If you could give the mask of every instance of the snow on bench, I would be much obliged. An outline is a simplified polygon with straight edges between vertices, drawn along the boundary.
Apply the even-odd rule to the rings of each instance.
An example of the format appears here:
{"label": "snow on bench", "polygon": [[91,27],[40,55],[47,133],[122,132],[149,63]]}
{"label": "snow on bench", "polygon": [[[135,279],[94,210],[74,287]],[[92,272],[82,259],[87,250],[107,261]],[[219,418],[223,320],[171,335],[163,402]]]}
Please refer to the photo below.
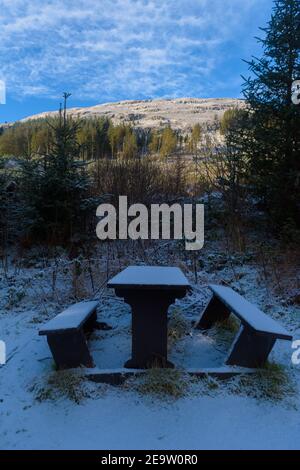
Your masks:
{"label": "snow on bench", "polygon": [[75,304],[71,306],[44,325],[42,329],[39,331],[39,335],[45,335],[56,334],[60,331],[62,332],[68,330],[79,330],[88,319],[96,310],[98,303],[97,301],[93,301],[87,302],[83,301]]}
{"label": "snow on bench", "polygon": [[93,331],[97,325],[97,313],[96,309],[98,304],[97,300],[89,302],[80,302],[71,306],[51,320],[39,331],[39,335],[46,335],[48,344],[53,356],[55,362],[58,369],[65,369],[83,366],[90,367],[94,367],[94,363],[87,344],[86,334]]}
{"label": "snow on bench", "polygon": [[256,331],[273,335],[280,339],[292,340],[292,336],[277,322],[262,312],[259,308],[252,304],[232,289],[227,287],[216,285],[209,285],[209,287],[212,291],[241,321],[246,323]]}
{"label": "snow on bench", "polygon": [[225,364],[232,366],[232,365],[251,368],[261,367],[265,364],[272,349],[277,339],[292,340],[292,335],[287,332],[283,327],[274,320],[265,314],[257,307],[235,292],[230,288],[217,285],[208,285],[213,292],[213,296],[202,313],[200,318],[195,327],[198,329],[209,329],[216,323],[228,319],[231,313],[235,314],[241,321],[241,327],[232,346]]}

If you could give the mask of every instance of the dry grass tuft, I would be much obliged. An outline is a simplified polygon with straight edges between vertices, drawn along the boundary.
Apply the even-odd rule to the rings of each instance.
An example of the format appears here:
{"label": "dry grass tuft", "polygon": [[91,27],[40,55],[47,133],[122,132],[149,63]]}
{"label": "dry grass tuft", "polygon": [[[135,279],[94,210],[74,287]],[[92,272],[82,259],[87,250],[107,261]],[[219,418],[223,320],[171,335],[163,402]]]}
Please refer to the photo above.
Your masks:
{"label": "dry grass tuft", "polygon": [[34,393],[36,400],[40,402],[48,400],[56,400],[59,398],[66,398],[78,404],[80,404],[87,395],[83,387],[84,377],[80,371],[67,370],[63,371],[52,372],[47,379],[45,384],[35,384],[31,389]]}
{"label": "dry grass tuft", "polygon": [[134,386],[137,391],[144,395],[149,395],[156,396],[160,398],[167,398],[169,397],[177,399],[181,398],[187,393],[189,384],[189,379],[185,373],[178,369],[154,368],[148,370],[138,382],[135,382]]}
{"label": "dry grass tuft", "polygon": [[188,333],[190,329],[190,323],[185,319],[180,310],[176,309],[170,318],[168,326],[168,338],[169,346],[173,345],[183,337],[188,334]]}

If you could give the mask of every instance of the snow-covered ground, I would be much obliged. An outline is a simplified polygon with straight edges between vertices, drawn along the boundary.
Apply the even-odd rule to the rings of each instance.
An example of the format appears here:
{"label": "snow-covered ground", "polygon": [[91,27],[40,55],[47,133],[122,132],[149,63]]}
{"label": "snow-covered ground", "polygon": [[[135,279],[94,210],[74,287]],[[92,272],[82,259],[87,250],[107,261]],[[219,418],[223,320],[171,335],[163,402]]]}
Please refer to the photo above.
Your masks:
{"label": "snow-covered ground", "polygon": [[91,351],[98,368],[120,368],[130,355],[130,309],[112,291],[105,288],[106,277],[111,277],[127,265],[140,264],[176,265],[184,270],[194,288],[192,293],[171,307],[170,314],[186,328],[186,334],[171,343],[169,357],[179,368],[219,367],[223,364],[233,333],[214,329],[208,335],[191,329],[192,321],[197,319],[210,294],[207,284],[223,282],[238,290],[293,333],[295,340],[300,338],[300,308],[279,296],[262,277],[261,268],[252,260],[225,257],[221,247],[211,243],[206,247],[196,265],[197,276],[195,275],[194,260],[170,245],[161,248],[145,247],[139,251],[129,249],[125,255],[102,247],[90,261],[69,262],[63,255],[50,261],[40,255],[31,256],[10,264],[9,270],[0,274],[0,340],[7,342],[7,364],[0,367],[0,449],[280,449],[300,449],[300,400],[299,396],[300,366],[291,365],[292,346],[288,341],[277,342],[270,360],[283,365],[287,383],[276,384],[257,378],[243,380],[236,378],[221,382],[214,379],[188,380],[183,395],[178,397],[155,395],[142,392],[137,378],[120,387],[90,382],[82,378],[80,372],[70,376],[74,380],[75,398],[61,385],[55,384],[56,374],[45,337],[38,337],[39,326],[73,302],[84,299],[99,299],[98,320],[108,322],[113,328],[107,331],[95,331],[90,342]]}

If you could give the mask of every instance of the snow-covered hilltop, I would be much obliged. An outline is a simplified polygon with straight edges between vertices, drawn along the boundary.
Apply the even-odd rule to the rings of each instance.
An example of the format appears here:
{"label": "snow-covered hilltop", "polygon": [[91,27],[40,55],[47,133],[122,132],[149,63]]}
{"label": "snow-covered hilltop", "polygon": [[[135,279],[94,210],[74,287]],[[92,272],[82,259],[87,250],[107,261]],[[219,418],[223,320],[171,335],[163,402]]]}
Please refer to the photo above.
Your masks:
{"label": "snow-covered hilltop", "polygon": [[[208,99],[194,98],[178,98],[176,99],[166,99],[144,100],[124,101],[102,104],[90,107],[70,108],[67,112],[74,117],[89,118],[96,116],[105,116],[111,119],[115,123],[125,122],[130,123],[137,128],[159,128],[168,125],[175,129],[183,131],[188,131],[195,123],[206,124],[212,123],[216,117],[220,118],[227,109],[244,106],[243,100],[230,98],[212,98]],[[40,118],[56,114],[55,112],[45,112],[25,118],[23,121]]]}

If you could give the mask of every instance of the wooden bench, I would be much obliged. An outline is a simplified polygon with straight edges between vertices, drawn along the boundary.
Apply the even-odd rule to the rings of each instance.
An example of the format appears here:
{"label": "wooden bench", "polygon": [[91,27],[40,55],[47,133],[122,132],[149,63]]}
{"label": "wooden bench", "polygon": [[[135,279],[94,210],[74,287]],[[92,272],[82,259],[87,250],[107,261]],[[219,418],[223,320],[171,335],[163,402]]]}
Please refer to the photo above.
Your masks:
{"label": "wooden bench", "polygon": [[96,310],[98,303],[97,301],[91,301],[89,302],[81,302],[71,306],[44,325],[38,334],[47,336],[47,341],[58,369],[64,369],[82,366],[90,367],[94,367],[94,363],[88,348],[86,335],[94,330],[97,326],[97,314]]}
{"label": "wooden bench", "polygon": [[277,339],[292,340],[292,336],[279,324],[241,296],[230,288],[216,285],[208,285],[213,292],[213,296],[204,310],[199,321],[195,327],[199,329],[209,329],[217,322],[226,320],[232,312],[241,322],[241,327],[233,344],[231,350],[227,359],[226,364],[252,368],[263,366],[266,362],[269,355]]}

